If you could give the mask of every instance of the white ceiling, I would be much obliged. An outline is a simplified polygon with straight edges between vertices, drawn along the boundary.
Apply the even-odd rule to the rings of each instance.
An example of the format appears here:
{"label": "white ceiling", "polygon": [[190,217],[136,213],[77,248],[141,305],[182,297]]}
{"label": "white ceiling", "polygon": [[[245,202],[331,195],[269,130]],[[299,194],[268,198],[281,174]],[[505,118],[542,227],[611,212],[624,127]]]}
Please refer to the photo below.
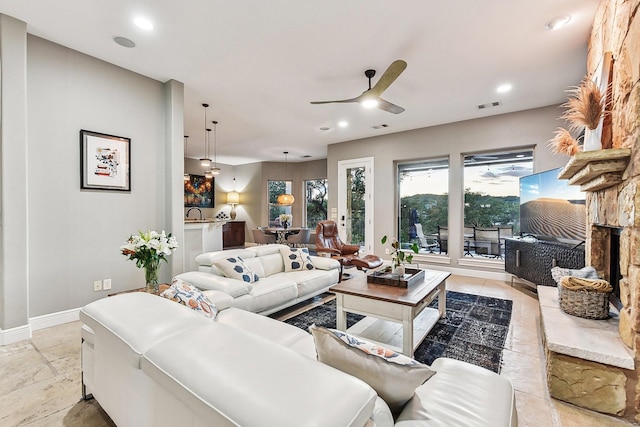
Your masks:
{"label": "white ceiling", "polygon": [[[209,102],[208,121],[217,120],[217,161],[232,165],[261,161],[283,161],[283,151],[290,151],[288,161],[300,161],[305,154],[313,159],[325,158],[328,144],[561,103],[566,100],[566,88],[578,84],[586,71],[587,38],[599,0],[334,0],[314,1],[292,0],[184,0],[126,0],[0,0],[0,12],[25,21],[30,33],[163,82],[172,79],[185,83],[185,135],[190,135],[187,156],[197,158],[204,154],[204,116],[202,102]],[[308,102],[358,97],[369,86],[363,72],[370,67],[377,70],[374,84],[395,59],[404,59],[409,66],[382,96],[407,110],[400,114],[365,109],[356,103],[312,105]],[[548,31],[544,25],[558,15],[571,15],[572,19],[562,30]],[[138,15],[148,17],[156,27],[148,32],[137,28],[132,21]],[[116,36],[128,37],[138,45],[132,49],[121,47],[112,40]],[[506,94],[497,94],[496,86],[509,82],[514,89]],[[500,101],[499,107],[479,110],[476,105]],[[348,128],[337,128],[339,120],[348,120]],[[371,127],[384,124],[389,126],[378,130]]]}

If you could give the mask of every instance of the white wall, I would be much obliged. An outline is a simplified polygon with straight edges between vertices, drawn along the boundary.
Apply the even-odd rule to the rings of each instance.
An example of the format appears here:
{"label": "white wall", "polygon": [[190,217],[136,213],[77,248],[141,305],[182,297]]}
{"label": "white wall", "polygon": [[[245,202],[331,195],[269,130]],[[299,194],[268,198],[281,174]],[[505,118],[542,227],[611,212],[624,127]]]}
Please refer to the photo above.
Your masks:
{"label": "white wall", "polygon": [[[151,229],[159,230],[165,227],[165,202],[167,198],[165,135],[165,91],[162,83],[33,36],[28,36],[28,125],[29,281],[29,317],[80,307],[111,292],[144,286],[144,273],[119,252],[119,248],[130,234]],[[79,132],[83,129],[131,138],[131,192],[121,192],[80,190]],[[93,280],[112,278],[112,291],[93,292]],[[169,267],[163,264],[160,280],[169,280]]]}
{"label": "white wall", "polygon": [[330,145],[328,151],[329,209],[337,206],[337,161],[373,155],[375,179],[374,202],[375,254],[385,254],[379,238],[384,235],[395,236],[397,211],[395,203],[396,191],[396,173],[394,161],[448,156],[450,160],[449,209],[450,236],[449,245],[452,266],[457,266],[457,260],[462,254],[462,225],[459,231],[454,224],[462,224],[462,154],[477,151],[526,146],[536,146],[534,166],[535,172],[563,166],[569,157],[554,155],[548,150],[546,143],[553,135],[554,130],[562,124],[558,120],[561,111],[556,105],[543,108],[438,126]]}

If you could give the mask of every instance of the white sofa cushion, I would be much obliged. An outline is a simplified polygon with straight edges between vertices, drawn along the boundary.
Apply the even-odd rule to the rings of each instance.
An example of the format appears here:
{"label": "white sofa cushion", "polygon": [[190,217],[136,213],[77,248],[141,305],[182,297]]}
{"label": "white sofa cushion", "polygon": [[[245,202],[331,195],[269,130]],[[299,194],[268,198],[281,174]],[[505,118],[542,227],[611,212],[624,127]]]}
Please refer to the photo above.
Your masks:
{"label": "white sofa cushion", "polygon": [[[201,420],[221,414],[234,425],[267,427],[364,426],[369,418],[375,404],[376,396],[374,391],[362,381],[337,371],[259,336],[222,323],[212,322],[207,326],[194,329],[154,346],[143,356],[142,371],[165,389],[172,391],[176,398],[190,406]],[[207,408],[200,402],[206,402]]]}
{"label": "white sofa cushion", "polygon": [[202,290],[216,290],[224,292],[234,298],[236,298],[249,293],[252,289],[252,285],[243,281],[219,276],[199,271],[194,271],[178,274],[175,278],[182,280]]}
{"label": "white sofa cushion", "polygon": [[160,294],[160,297],[166,298],[192,309],[208,318],[215,318],[218,313],[216,306],[197,288],[179,279],[174,279],[171,286]]}
{"label": "white sofa cushion", "polygon": [[279,306],[288,301],[295,301],[298,295],[297,284],[290,279],[276,275],[262,279],[258,282],[256,282],[249,293],[241,296],[234,299],[233,307],[239,308],[254,312],[262,312],[271,308]]}
{"label": "white sofa cushion", "polygon": [[222,311],[217,315],[216,322],[230,325],[247,331],[267,339],[278,344],[291,348],[309,358],[316,359],[316,355],[313,340],[310,334],[299,328],[292,328],[288,324],[276,320],[266,316],[257,316],[253,313],[233,307]]}
{"label": "white sofa cushion", "polygon": [[339,269],[341,264],[335,259],[327,257],[314,256],[310,256],[311,260],[313,264],[316,269],[324,270]]}
{"label": "white sofa cushion", "polygon": [[518,426],[513,387],[508,380],[489,370],[461,361],[445,358],[437,358],[430,367],[437,372],[431,379],[416,389],[415,395],[406,405],[396,420],[396,427],[417,427],[426,425],[441,426]]}
{"label": "white sofa cushion", "polygon": [[264,272],[264,277],[268,277],[278,273],[284,272],[284,263],[282,257],[278,249],[277,253],[263,255],[258,258],[262,264]]}
{"label": "white sofa cushion", "polygon": [[228,249],[230,250],[217,251],[204,253],[196,256],[195,261],[198,266],[213,266],[216,260],[221,259],[228,257],[241,257],[245,259],[251,258],[256,256],[256,252],[248,249]]}
{"label": "white sofa cushion", "polygon": [[259,276],[249,267],[245,264],[242,258],[238,256],[239,257],[226,257],[215,261],[214,264],[217,268],[221,270],[226,277],[236,279],[248,283],[258,282]]}
{"label": "white sofa cushion", "polygon": [[308,295],[316,293],[338,282],[339,270],[328,271],[315,269],[308,271],[296,271],[288,273],[279,273],[271,277],[280,277],[284,280],[291,280],[297,283],[298,293],[298,298],[304,298]]}
{"label": "white sofa cushion", "polygon": [[314,270],[314,266],[310,258],[309,253],[307,248],[295,248],[285,247],[279,250],[283,259],[285,272]]}
{"label": "white sofa cushion", "polygon": [[420,363],[413,359],[391,350],[336,330],[313,326],[309,328],[313,336],[319,361],[361,379],[369,384],[388,405],[392,413],[398,414],[407,402],[414,395],[415,389],[431,377],[434,373],[428,366]]}

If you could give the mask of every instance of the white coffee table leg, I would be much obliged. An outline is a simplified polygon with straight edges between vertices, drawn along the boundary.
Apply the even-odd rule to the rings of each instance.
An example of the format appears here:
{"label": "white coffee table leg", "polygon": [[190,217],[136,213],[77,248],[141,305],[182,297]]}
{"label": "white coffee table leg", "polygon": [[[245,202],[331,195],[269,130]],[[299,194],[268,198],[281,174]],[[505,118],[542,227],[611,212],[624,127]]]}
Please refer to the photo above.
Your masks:
{"label": "white coffee table leg", "polygon": [[446,281],[443,281],[442,283],[438,285],[439,290],[438,299],[438,307],[440,318],[444,318],[446,315]]}
{"label": "white coffee table leg", "polygon": [[336,317],[336,329],[346,332],[346,314],[343,308],[343,295],[339,294],[336,297],[337,302]]}
{"label": "white coffee table leg", "polygon": [[409,357],[413,357],[413,339],[414,341],[413,332],[414,332],[413,327],[413,307],[403,306],[403,318],[402,322],[403,326],[403,338],[402,353]]}

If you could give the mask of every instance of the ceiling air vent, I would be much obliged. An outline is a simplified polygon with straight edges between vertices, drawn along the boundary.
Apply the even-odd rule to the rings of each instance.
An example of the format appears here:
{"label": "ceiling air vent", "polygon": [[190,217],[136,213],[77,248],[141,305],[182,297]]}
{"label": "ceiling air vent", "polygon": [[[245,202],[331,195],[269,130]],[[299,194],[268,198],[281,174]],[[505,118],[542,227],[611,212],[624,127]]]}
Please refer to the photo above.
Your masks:
{"label": "ceiling air vent", "polygon": [[380,129],[388,127],[388,125],[386,124],[383,124],[379,125],[375,125],[371,127],[374,129]]}
{"label": "ceiling air vent", "polygon": [[500,103],[499,101],[495,101],[490,103],[485,104],[481,104],[476,107],[479,109],[484,109],[496,107],[500,105]]}

